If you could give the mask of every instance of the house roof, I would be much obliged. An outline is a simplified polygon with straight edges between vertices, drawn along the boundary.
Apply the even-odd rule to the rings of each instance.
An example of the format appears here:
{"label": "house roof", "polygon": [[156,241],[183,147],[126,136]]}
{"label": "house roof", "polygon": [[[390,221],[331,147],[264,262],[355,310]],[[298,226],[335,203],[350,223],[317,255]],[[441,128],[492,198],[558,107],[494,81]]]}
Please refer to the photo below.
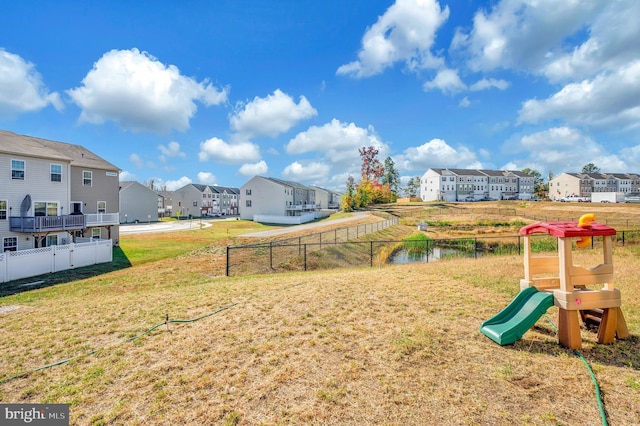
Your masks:
{"label": "house roof", "polygon": [[103,159],[80,145],[76,145],[48,140],[24,135],[20,135],[4,130],[0,130],[0,152],[4,153],[38,158],[55,159],[71,163],[72,166],[92,168],[120,172],[119,168]]}
{"label": "house roof", "polygon": [[216,185],[190,184],[193,186],[201,192],[204,192],[208,187],[211,192],[216,193],[220,193],[226,192],[230,194],[239,194],[240,192],[239,188],[227,187],[220,186]]}
{"label": "house roof", "polygon": [[310,189],[310,188],[302,184],[296,182],[283,180],[277,178],[268,177],[264,178],[267,179],[282,185],[289,186],[293,188],[300,189]]}

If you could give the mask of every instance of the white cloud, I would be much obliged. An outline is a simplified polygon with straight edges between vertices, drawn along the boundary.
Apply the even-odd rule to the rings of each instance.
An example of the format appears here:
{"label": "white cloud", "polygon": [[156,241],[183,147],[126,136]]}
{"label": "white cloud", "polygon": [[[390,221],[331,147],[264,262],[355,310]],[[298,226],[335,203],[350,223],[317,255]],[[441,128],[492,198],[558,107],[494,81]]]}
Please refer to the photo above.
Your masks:
{"label": "white cloud", "polygon": [[172,158],[177,157],[186,158],[186,154],[180,150],[180,145],[178,142],[172,141],[166,146],[161,145],[157,146],[161,153],[160,158],[163,163],[168,158]]}
{"label": "white cloud", "polygon": [[197,176],[198,182],[198,183],[206,185],[215,185],[217,180],[216,176],[214,175],[210,172],[198,172]]}
{"label": "white cloud", "polygon": [[174,191],[179,189],[187,185],[192,183],[191,179],[185,176],[183,176],[176,180],[169,180],[164,182],[160,179],[156,179],[157,184],[155,185],[161,187],[166,186],[166,191]]}
{"label": "white cloud", "polygon": [[266,175],[268,171],[267,163],[263,160],[259,161],[259,162],[252,164],[247,163],[242,165],[239,170],[240,174],[247,177],[252,177],[258,175]]}
{"label": "white cloud", "polygon": [[488,79],[484,78],[470,86],[470,91],[477,91],[486,90],[492,88],[496,88],[500,90],[505,90],[509,87],[510,83],[504,80],[499,80],[492,78]]}
{"label": "white cloud", "polygon": [[592,80],[585,80],[581,82],[568,84],[555,94],[545,100],[532,99],[525,102],[519,112],[519,122],[536,123],[546,120],[562,119],[570,123],[593,125],[612,125],[633,128],[638,126],[640,122],[640,59],[614,72],[600,74]]}
{"label": "white cloud", "polygon": [[258,145],[248,142],[242,142],[229,144],[218,138],[214,137],[200,144],[199,161],[206,161],[211,159],[219,162],[237,164],[249,161],[256,161],[260,159],[260,153]]}
{"label": "white cloud", "polygon": [[572,0],[559,2],[555,0],[503,0],[496,3],[490,11],[480,10],[474,15],[472,31],[468,34],[458,30],[452,42],[452,49],[464,51],[469,57],[469,66],[476,71],[485,71],[501,68],[529,68],[540,71],[555,49],[560,48],[566,39],[589,25],[597,16],[607,3],[616,3],[603,0]]}
{"label": "white cloud", "polygon": [[144,167],[144,160],[137,154],[134,153],[129,156],[129,161],[133,164],[138,168],[140,168]]}
{"label": "white cloud", "polygon": [[463,108],[466,108],[470,106],[471,104],[470,100],[466,96],[459,102],[459,106]]}
{"label": "white cloud", "polygon": [[429,168],[438,167],[464,168],[479,169],[484,168],[478,160],[476,155],[466,147],[462,146],[454,148],[441,139],[433,139],[417,147],[411,147],[405,150],[402,155],[397,156],[394,160],[401,167],[403,171],[415,171],[423,173]]}
{"label": "white cloud", "polygon": [[330,162],[347,162],[359,159],[358,149],[364,147],[373,146],[380,151],[378,156],[384,156],[388,149],[387,145],[383,142],[372,127],[366,128],[361,128],[352,123],[343,123],[336,119],[335,119],[321,127],[316,126],[312,126],[305,131],[298,134],[292,139],[288,143],[285,148],[288,154],[300,154],[308,152],[321,152]]}
{"label": "white cloud", "polygon": [[358,60],[339,67],[336,74],[348,75],[358,78],[367,77],[380,73],[397,62],[404,62],[409,69],[436,68],[442,64],[442,59],[433,56],[430,50],[434,43],[436,31],[448,19],[449,11],[447,6],[443,10],[437,0],[398,0],[364,33],[362,41],[362,47],[358,54]]}
{"label": "white cloud", "polygon": [[99,124],[109,121],[113,121],[123,128],[132,131],[150,131],[158,133],[166,133],[173,129],[183,131],[189,129],[189,121],[197,112],[196,100],[208,106],[225,102],[227,98],[227,89],[218,90],[207,81],[198,82],[191,78],[181,75],[179,69],[173,65],[165,65],[149,54],[134,48],[130,50],[111,50],[103,55],[84,78],[81,86],[67,91],[72,100],[81,108],[80,122]]}
{"label": "white cloud", "polygon": [[123,171],[119,173],[119,181],[122,182],[135,181],[137,180],[137,176],[134,174],[130,172],[126,171]]}
{"label": "white cloud", "polygon": [[595,16],[593,24],[589,26],[588,37],[581,45],[574,47],[570,50],[553,52],[548,55],[548,60],[544,67],[543,72],[551,81],[561,81],[582,79],[590,77],[604,70],[617,68],[635,60],[640,56],[640,21],[629,18],[640,16],[640,3],[636,0],[620,0],[613,2],[603,2],[607,5]]}
{"label": "white cloud", "polygon": [[271,94],[264,98],[255,97],[252,101],[242,106],[230,119],[231,128],[240,134],[240,138],[249,139],[253,137],[264,135],[274,137],[289,130],[299,122],[317,115],[316,111],[305,97],[301,96],[297,105],[292,97],[278,89]]}
{"label": "white cloud", "polygon": [[429,90],[438,89],[445,93],[456,93],[467,89],[466,85],[459,78],[457,70],[444,68],[439,70],[435,78],[431,81],[424,83],[423,88],[425,91]]}
{"label": "white cloud", "polygon": [[62,110],[64,106],[57,91],[50,93],[45,86],[39,73],[35,70],[35,66],[17,55],[0,48],[0,116],[12,116],[23,113],[37,111],[51,105],[58,111]]}
{"label": "white cloud", "polygon": [[579,172],[585,164],[594,163],[604,171],[611,172],[630,172],[628,165],[618,155],[610,153],[607,149],[579,130],[574,128],[564,126],[552,128],[521,137],[518,141],[505,143],[504,149],[511,154],[524,153],[525,158],[513,161],[521,166],[535,168],[544,175],[550,170],[556,173],[567,172]]}
{"label": "white cloud", "polygon": [[325,180],[331,169],[329,165],[319,162],[313,162],[303,163],[296,161],[286,167],[282,173],[285,178],[295,181],[310,182],[321,180]]}

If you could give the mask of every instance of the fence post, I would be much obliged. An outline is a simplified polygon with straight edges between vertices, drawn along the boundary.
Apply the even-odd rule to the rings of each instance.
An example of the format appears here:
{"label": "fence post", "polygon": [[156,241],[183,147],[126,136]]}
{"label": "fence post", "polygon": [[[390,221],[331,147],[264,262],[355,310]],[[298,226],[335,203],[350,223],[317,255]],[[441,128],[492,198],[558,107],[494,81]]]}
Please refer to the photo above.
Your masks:
{"label": "fence post", "polygon": [[273,242],[270,242],[269,258],[270,264],[270,269],[273,270]]}
{"label": "fence post", "polygon": [[299,251],[298,256],[302,255],[301,254],[301,237],[298,237],[298,245]]}
{"label": "fence post", "polygon": [[226,248],[226,269],[225,276],[229,277],[230,261],[230,248],[228,245]]}
{"label": "fence post", "polygon": [[427,238],[426,243],[426,261],[428,264],[429,260],[429,241]]}
{"label": "fence post", "polygon": [[622,231],[622,244],[624,247],[625,243],[625,231]]}
{"label": "fence post", "polygon": [[319,240],[320,244],[319,248],[322,249],[322,231],[319,235]]}
{"label": "fence post", "polygon": [[518,255],[521,255],[521,236],[518,236]]}
{"label": "fence post", "polygon": [[337,243],[337,229],[338,228],[334,229],[334,244]]}
{"label": "fence post", "polygon": [[307,244],[304,244],[304,271],[307,271]]}
{"label": "fence post", "polygon": [[373,241],[370,241],[370,267],[373,267]]}

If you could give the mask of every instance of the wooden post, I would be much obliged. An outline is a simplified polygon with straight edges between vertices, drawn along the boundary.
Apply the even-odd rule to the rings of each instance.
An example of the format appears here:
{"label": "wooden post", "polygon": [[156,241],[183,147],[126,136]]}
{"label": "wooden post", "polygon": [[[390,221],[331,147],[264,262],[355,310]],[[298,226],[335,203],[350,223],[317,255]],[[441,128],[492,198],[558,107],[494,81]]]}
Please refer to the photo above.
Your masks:
{"label": "wooden post", "polygon": [[616,332],[617,326],[617,313],[615,308],[607,308],[603,310],[603,314],[600,325],[598,331],[597,338],[597,342],[603,344],[610,344],[614,343],[615,339]]}
{"label": "wooden post", "polygon": [[581,341],[580,329],[577,310],[566,310],[562,308],[559,308],[558,335],[560,344],[570,349],[578,349],[582,348]]}

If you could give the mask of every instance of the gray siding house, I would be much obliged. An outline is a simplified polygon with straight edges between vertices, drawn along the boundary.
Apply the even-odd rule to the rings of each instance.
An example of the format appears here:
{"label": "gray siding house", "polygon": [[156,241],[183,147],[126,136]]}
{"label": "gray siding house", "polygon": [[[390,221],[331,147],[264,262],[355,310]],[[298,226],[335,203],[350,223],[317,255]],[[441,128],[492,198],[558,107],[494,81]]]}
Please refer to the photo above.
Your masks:
{"label": "gray siding house", "polygon": [[158,194],[149,188],[135,181],[130,181],[126,182],[120,182],[120,198],[119,217],[120,223],[143,222],[154,221],[155,223],[158,219]]}
{"label": "gray siding house", "polygon": [[118,225],[118,209],[119,205],[118,186],[119,169],[82,146],[47,140],[0,130],[0,237],[5,252],[70,243],[78,238],[111,239],[117,244],[119,238]]}

